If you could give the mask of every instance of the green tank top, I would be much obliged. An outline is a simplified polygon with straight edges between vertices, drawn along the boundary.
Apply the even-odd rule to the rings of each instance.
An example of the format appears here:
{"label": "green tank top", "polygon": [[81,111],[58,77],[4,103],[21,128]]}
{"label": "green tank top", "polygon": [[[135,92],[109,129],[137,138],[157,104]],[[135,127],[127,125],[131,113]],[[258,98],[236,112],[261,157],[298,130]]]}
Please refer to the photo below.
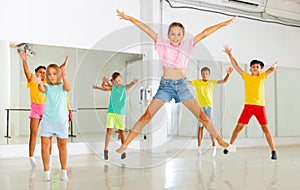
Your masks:
{"label": "green tank top", "polygon": [[111,92],[109,105],[108,109],[108,113],[113,113],[122,114],[126,115],[126,104],[127,96],[126,89],[125,85],[122,85],[118,87],[116,86],[112,86],[112,90]]}

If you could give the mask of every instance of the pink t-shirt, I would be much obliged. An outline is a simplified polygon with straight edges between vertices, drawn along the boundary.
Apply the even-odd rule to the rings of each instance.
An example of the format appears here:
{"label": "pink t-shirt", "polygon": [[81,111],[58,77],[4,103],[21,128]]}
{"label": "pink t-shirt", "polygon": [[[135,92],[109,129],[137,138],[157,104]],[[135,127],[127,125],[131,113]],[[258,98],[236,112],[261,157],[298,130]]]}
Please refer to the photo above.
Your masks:
{"label": "pink t-shirt", "polygon": [[187,66],[188,61],[194,47],[194,38],[189,39],[187,40],[183,40],[180,45],[176,47],[171,45],[169,40],[167,40],[163,39],[160,35],[157,35],[157,40],[155,44],[154,45],[156,51],[158,52],[160,60],[162,66],[173,68],[186,68]]}

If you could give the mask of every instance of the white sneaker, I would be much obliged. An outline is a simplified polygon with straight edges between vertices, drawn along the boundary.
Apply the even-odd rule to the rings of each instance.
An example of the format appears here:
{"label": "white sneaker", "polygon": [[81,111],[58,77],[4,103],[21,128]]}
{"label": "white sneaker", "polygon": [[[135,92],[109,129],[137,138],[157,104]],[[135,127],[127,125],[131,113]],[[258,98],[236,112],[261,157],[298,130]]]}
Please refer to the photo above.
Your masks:
{"label": "white sneaker", "polygon": [[43,181],[46,182],[50,182],[51,180],[51,173],[49,169],[48,171],[44,171],[44,177]]}
{"label": "white sneaker", "polygon": [[198,157],[201,157],[202,155],[202,148],[200,147],[198,147]]}
{"label": "white sneaker", "polygon": [[124,160],[123,158],[122,160],[122,154],[124,153],[119,153],[116,151],[111,151],[113,152],[109,153],[109,157],[111,162],[114,164],[119,165],[117,166],[121,166]]}
{"label": "white sneaker", "polygon": [[69,179],[67,175],[67,170],[61,170],[61,180],[64,181],[68,181]]}
{"label": "white sneaker", "polygon": [[223,153],[226,154],[229,152],[231,153],[235,153],[236,152],[236,148],[235,145],[229,144],[229,146],[228,147],[224,149]]}
{"label": "white sneaker", "polygon": [[217,152],[216,146],[212,146],[212,156],[215,157]]}
{"label": "white sneaker", "polygon": [[51,171],[52,165],[52,156],[50,154],[49,161],[49,168]]}
{"label": "white sneaker", "polygon": [[33,168],[37,168],[37,164],[35,158],[33,157],[29,157],[30,163],[32,167]]}

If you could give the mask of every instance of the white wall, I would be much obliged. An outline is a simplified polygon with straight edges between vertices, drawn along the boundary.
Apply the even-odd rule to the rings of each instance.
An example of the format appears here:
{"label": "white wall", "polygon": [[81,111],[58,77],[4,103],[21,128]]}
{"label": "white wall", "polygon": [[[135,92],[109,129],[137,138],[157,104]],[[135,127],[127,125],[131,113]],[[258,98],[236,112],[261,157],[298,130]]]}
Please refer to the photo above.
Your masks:
{"label": "white wall", "polygon": [[1,72],[0,79],[2,88],[0,96],[0,127],[1,125],[0,130],[1,137],[3,133],[4,134],[6,135],[6,113],[5,109],[9,108],[10,104],[10,79],[10,69],[11,63],[10,65],[10,60],[9,43],[7,42],[0,41],[0,56],[1,68]]}
{"label": "white wall", "polygon": [[108,1],[90,0],[63,0],[65,1],[55,0],[48,1],[32,0],[23,1],[15,0],[1,0],[0,5],[0,25],[1,31],[0,40],[20,42],[28,42],[37,44],[56,45],[70,47],[76,47],[88,49],[94,46],[95,43],[112,32],[126,26],[126,22],[120,21],[116,15],[116,8],[128,10],[127,11],[131,14],[139,16],[139,0],[131,0],[130,2],[121,0]]}
{"label": "white wall", "polygon": [[[254,58],[261,58],[267,65],[271,65],[275,60],[279,60],[279,66],[288,67],[295,67],[300,68],[300,54],[298,53],[300,48],[300,28],[290,27],[253,21],[247,20],[243,18],[237,18],[232,24],[216,32],[202,41],[203,44],[208,50],[216,61],[228,61],[227,57],[222,51],[223,45],[228,44],[233,47],[233,52],[239,62],[247,63]],[[164,3],[163,10],[163,24],[169,24],[175,20],[184,24],[187,33],[194,35],[198,34],[207,27],[213,25],[231,18],[231,17],[189,9],[173,9],[169,7],[167,3]]]}

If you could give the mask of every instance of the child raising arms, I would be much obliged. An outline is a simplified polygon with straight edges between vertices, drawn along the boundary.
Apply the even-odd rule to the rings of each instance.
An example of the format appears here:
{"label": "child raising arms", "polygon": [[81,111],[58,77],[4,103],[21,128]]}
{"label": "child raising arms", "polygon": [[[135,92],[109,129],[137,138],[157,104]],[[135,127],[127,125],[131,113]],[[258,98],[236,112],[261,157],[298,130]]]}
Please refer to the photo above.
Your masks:
{"label": "child raising arms", "polygon": [[197,120],[202,122],[208,131],[218,142],[222,147],[226,147],[232,152],[236,151],[234,146],[228,147],[228,143],[224,141],[215,128],[210,120],[203,111],[189,90],[186,83],[187,81],[185,74],[188,61],[193,49],[197,43],[221,28],[232,23],[235,17],[205,29],[201,32],[190,39],[184,40],[184,26],[180,23],[174,22],[169,26],[168,35],[168,40],[164,39],[147,25],[131,16],[125,14],[125,13],[117,9],[117,16],[124,20],[129,21],[132,23],[148,35],[154,42],[154,47],[159,56],[163,72],[158,91],[151,101],[145,112],[135,124],[121,147],[116,152],[117,154],[116,159],[120,158],[121,153],[125,151],[130,143],[150,121],[160,108],[167,102],[169,102],[174,98],[176,103],[182,102],[193,114],[197,119]]}
{"label": "child raising arms", "polygon": [[[125,142],[125,123],[126,107],[127,93],[130,88],[138,82],[138,81],[139,80],[135,79],[130,83],[126,85],[122,85],[122,79],[120,73],[116,72],[115,71],[112,75],[112,81],[111,79],[112,84],[110,84],[109,80],[107,77],[103,77],[102,87],[98,87],[97,85],[93,85],[93,88],[96,89],[106,91],[111,91],[109,104],[107,116],[106,128],[107,128],[105,140],[104,155],[104,159],[108,161],[108,147],[111,135],[114,127],[116,127],[120,136],[122,144]],[[126,158],[126,154],[124,151],[121,155],[122,159]]]}
{"label": "child raising arms", "polygon": [[[231,137],[230,144],[233,144],[238,136],[239,133],[249,121],[252,116],[254,115],[260,124],[263,131],[265,135],[267,141],[271,149],[271,159],[276,160],[277,158],[276,149],[273,140],[272,135],[269,129],[268,124],[266,113],[265,102],[264,86],[264,82],[267,76],[273,72],[274,72],[277,66],[278,62],[274,62],[272,66],[264,72],[262,72],[263,66],[264,68],[264,63],[258,60],[252,60],[250,63],[250,74],[242,70],[233,56],[231,52],[232,50],[228,45],[224,45],[224,52],[228,55],[233,66],[236,71],[241,75],[243,80],[244,80],[245,100],[244,108],[241,114],[237,124],[233,132]],[[225,148],[224,153],[226,154],[229,152]]]}
{"label": "child raising arms", "polygon": [[[207,67],[203,67],[201,70],[201,79],[189,81],[188,80],[188,84],[192,85],[195,87],[197,100],[199,104],[203,110],[206,115],[212,120],[213,112],[213,95],[214,87],[219,84],[226,83],[229,78],[229,77],[233,70],[233,68],[227,68],[226,72],[227,72],[226,76],[221,80],[213,80],[209,79],[210,73],[210,69]],[[203,134],[203,123],[199,122],[198,123],[198,156],[200,157],[202,153],[201,142],[202,144]],[[212,156],[216,156],[216,148],[215,139],[211,134],[212,146]]]}
{"label": "child raising arms", "polygon": [[67,171],[67,150],[68,128],[68,111],[66,101],[66,96],[68,91],[70,91],[70,85],[66,77],[65,68],[64,66],[61,70],[58,65],[54,64],[50,64],[46,70],[46,84],[42,84],[40,78],[37,78],[36,81],[38,83],[38,87],[41,92],[45,93],[46,97],[46,101],[45,110],[41,123],[41,133],[42,153],[42,157],[44,168],[44,181],[51,181],[49,166],[49,148],[51,145],[51,140],[53,136],[57,136],[57,144],[59,152],[59,156],[61,165],[61,180],[68,180]]}

